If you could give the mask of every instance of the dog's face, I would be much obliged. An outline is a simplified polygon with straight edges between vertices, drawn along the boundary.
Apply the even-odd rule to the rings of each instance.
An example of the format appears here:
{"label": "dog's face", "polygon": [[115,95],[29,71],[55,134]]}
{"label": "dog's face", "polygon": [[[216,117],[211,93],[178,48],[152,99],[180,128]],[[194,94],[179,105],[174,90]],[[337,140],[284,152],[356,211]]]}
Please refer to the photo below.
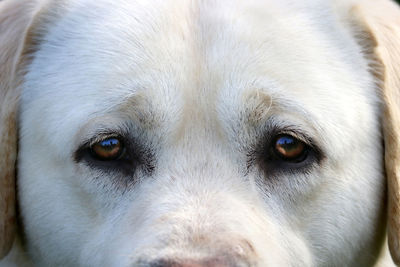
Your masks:
{"label": "dog's face", "polygon": [[70,1],[44,3],[24,45],[29,57],[24,65],[19,109],[18,200],[24,244],[31,261],[41,266],[365,266],[373,264],[379,252],[385,224],[385,183],[380,119],[381,99],[377,86],[377,78],[371,70],[372,57],[368,58],[350,21],[344,19],[349,6],[327,1],[307,1],[300,3],[285,1],[198,1]]}

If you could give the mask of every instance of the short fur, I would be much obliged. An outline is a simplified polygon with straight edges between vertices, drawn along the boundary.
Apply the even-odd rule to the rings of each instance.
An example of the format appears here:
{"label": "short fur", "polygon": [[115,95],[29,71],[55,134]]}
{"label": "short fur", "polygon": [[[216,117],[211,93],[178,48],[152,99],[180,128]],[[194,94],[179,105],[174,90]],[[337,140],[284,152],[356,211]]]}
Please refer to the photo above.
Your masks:
{"label": "short fur", "polygon": [[[2,0],[0,6],[0,231],[0,266],[374,266],[383,246],[387,216],[389,246],[393,260],[400,264],[400,199],[400,66],[400,10],[389,0],[228,1],[162,0],[151,1],[105,0],[68,0],[30,1]],[[265,159],[275,135],[289,132],[313,143],[315,158],[303,168],[275,166]],[[85,152],[87,145],[97,142],[111,132],[123,136],[128,150],[134,155],[130,164],[112,165],[94,160]],[[18,187],[19,227],[16,233],[15,205],[15,179]]]}

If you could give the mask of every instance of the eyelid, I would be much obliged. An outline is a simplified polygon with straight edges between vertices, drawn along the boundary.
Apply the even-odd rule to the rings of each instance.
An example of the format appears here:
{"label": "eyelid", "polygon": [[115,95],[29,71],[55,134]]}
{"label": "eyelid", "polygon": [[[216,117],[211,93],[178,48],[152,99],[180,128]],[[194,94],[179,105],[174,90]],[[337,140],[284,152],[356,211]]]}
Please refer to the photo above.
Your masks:
{"label": "eyelid", "polygon": [[87,140],[88,141],[84,143],[89,147],[90,147],[100,142],[110,138],[115,138],[123,140],[124,139],[123,136],[119,133],[104,133],[95,136],[91,139]]}
{"label": "eyelid", "polygon": [[268,133],[271,137],[270,141],[270,145],[271,147],[272,143],[277,136],[287,134],[301,141],[307,146],[315,152],[315,155],[318,161],[321,161],[326,155],[324,152],[323,148],[320,143],[318,143],[315,139],[308,135],[306,131],[300,130],[298,127],[294,126],[286,126],[282,127],[273,127],[274,129]]}
{"label": "eyelid", "polygon": [[310,138],[306,135],[303,133],[301,133],[298,131],[293,130],[289,129],[283,129],[285,130],[278,131],[278,133],[274,136],[276,137],[282,135],[288,135],[293,137],[297,139],[307,145],[311,147],[315,147],[314,143],[311,138]]}
{"label": "eyelid", "polygon": [[135,125],[132,122],[114,114],[109,114],[109,115],[91,118],[85,124],[81,126],[74,139],[74,152],[85,146],[93,145],[95,143],[111,136],[129,137],[132,130],[136,129]]}
{"label": "eyelid", "polygon": [[87,137],[82,140],[78,146],[78,150],[83,148],[87,148],[92,146],[97,143],[109,138],[117,138],[122,140],[126,139],[125,136],[127,136],[126,134],[121,131],[116,131],[115,129],[111,129],[107,130],[108,129],[101,129],[103,130],[91,133],[91,135]]}
{"label": "eyelid", "polygon": [[106,131],[102,130],[101,132],[98,132],[92,136],[84,139],[76,148],[73,156],[75,161],[78,162],[82,157],[84,151],[88,149],[95,144],[104,140],[108,138],[113,137],[120,139],[123,141],[126,139],[123,136],[120,132],[112,131]]}
{"label": "eyelid", "polygon": [[289,135],[299,140],[304,143],[307,147],[313,151],[316,158],[318,162],[319,162],[326,157],[324,152],[323,147],[316,137],[305,128],[301,125],[289,124],[291,122],[277,118],[270,118],[270,120],[264,124],[264,127],[257,129],[258,137],[248,151],[248,162],[247,167],[251,166],[254,161],[258,158],[262,158],[267,148],[269,150],[273,147],[277,137],[281,135]]}
{"label": "eyelid", "polygon": [[256,132],[261,136],[262,135],[264,141],[269,140],[267,141],[273,142],[273,138],[281,134],[287,134],[293,136],[312,148],[321,151],[325,150],[326,146],[324,142],[323,135],[321,137],[322,129],[316,128],[311,124],[307,123],[307,120],[297,119],[299,118],[293,118],[290,116],[276,114],[272,114],[268,119],[268,120],[264,122],[262,126],[256,128]]}
{"label": "eyelid", "polygon": [[312,147],[314,143],[313,138],[312,138],[303,130],[296,126],[290,125],[286,125],[284,126],[273,123],[273,124],[269,125],[266,132],[270,139],[272,139],[271,141],[278,136],[283,135],[289,135],[295,138]]}

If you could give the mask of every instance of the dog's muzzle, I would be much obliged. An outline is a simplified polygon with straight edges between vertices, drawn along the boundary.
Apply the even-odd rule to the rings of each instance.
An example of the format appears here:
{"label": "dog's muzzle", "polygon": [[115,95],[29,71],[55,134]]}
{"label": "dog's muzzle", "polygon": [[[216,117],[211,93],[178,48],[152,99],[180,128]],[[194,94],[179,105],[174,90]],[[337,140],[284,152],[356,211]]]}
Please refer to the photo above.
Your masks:
{"label": "dog's muzzle", "polygon": [[236,259],[231,256],[225,256],[223,257],[212,258],[201,260],[191,260],[187,259],[183,260],[170,260],[162,259],[149,262],[144,262],[131,266],[150,267],[244,267],[253,266],[248,262],[247,262],[242,259]]}

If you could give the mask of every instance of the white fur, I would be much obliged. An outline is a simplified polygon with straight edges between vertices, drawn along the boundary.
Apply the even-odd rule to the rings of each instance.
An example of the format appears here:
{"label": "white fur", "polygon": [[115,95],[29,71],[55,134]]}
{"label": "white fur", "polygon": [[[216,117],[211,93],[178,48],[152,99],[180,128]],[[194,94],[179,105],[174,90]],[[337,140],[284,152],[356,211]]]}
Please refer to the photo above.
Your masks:
{"label": "white fur", "polygon": [[[384,220],[384,184],[380,135],[379,102],[373,78],[350,29],[342,24],[337,5],[321,0],[293,1],[253,1],[121,0],[67,0],[46,14],[50,22],[43,26],[45,33],[25,76],[20,113],[20,145],[18,163],[18,192],[21,217],[26,237],[27,263],[39,266],[136,266],[139,260],[179,259],[200,260],[227,255],[238,260],[238,266],[304,266],[368,266],[373,264],[380,245]],[[122,178],[96,170],[74,160],[74,154],[83,137],[90,136],[99,129],[124,127],[128,123],[133,138],[154,149],[155,168],[151,176],[140,170],[135,174],[136,184],[119,182]],[[261,171],[255,162],[247,171],[247,148],[257,145],[271,119],[278,125],[293,126],[312,137],[324,153],[324,159],[307,173],[269,175]]]}

